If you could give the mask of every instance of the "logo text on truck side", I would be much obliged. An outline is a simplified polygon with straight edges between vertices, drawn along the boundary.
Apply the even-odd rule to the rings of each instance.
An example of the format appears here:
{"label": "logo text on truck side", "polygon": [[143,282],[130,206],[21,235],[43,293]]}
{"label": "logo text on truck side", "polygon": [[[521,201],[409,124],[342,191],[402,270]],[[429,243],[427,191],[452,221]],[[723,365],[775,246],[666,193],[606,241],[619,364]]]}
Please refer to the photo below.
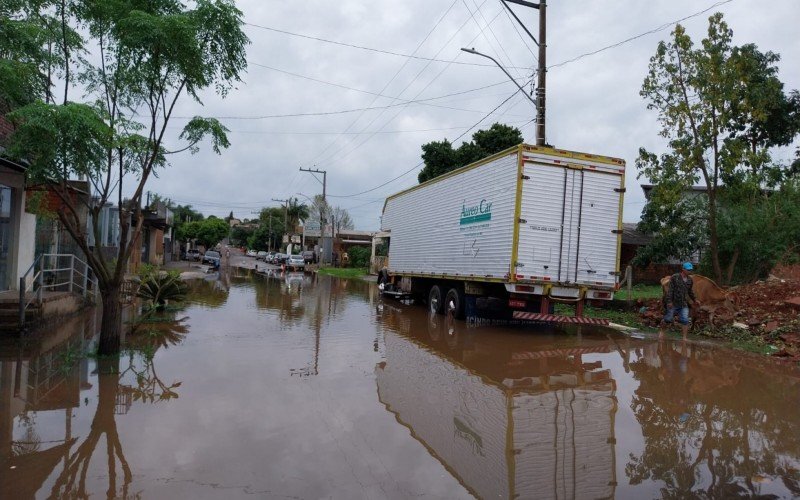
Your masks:
{"label": "logo text on truck side", "polygon": [[462,205],[460,220],[460,225],[473,224],[471,223],[482,222],[491,220],[491,214],[492,202],[487,201],[486,199],[482,199],[478,204],[467,206],[466,199]]}

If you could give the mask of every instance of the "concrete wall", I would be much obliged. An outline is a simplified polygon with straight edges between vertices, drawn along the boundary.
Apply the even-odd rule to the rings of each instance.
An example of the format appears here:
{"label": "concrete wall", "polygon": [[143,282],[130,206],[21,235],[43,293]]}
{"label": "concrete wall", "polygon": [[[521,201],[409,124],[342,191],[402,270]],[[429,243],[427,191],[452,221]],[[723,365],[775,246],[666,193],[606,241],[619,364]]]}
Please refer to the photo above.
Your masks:
{"label": "concrete wall", "polygon": [[[25,203],[23,198],[20,214],[19,236],[17,245],[18,251],[16,279],[12,285],[12,289],[19,289],[19,279],[30,267],[33,263],[35,256],[36,224],[36,215],[24,211],[24,207]],[[32,272],[27,278],[28,285],[32,282],[33,276]],[[21,198],[25,196],[23,191]]]}
{"label": "concrete wall", "polygon": [[12,228],[10,241],[9,290],[19,290],[19,277],[28,270],[34,259],[35,250],[36,216],[25,212],[25,179],[23,173],[4,167],[0,167],[0,183],[12,188],[12,218],[11,222]]}

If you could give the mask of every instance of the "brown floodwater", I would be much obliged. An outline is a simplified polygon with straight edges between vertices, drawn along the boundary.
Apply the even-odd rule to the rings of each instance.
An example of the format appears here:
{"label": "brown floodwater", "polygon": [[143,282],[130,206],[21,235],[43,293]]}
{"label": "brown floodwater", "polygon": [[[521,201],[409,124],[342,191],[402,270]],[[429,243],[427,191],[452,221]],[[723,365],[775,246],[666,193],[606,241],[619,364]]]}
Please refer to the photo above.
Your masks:
{"label": "brown floodwater", "polygon": [[78,317],[23,341],[5,338],[0,343],[0,498],[259,498],[667,498],[800,497],[800,369],[761,357],[704,344],[630,338],[608,329],[562,330],[544,326],[508,327],[471,325],[428,316],[425,308],[381,299],[374,284],[298,274],[265,276],[238,270],[220,280],[196,281],[187,307],[140,323],[126,338],[127,350],[118,360],[91,357],[99,321],[96,313]]}

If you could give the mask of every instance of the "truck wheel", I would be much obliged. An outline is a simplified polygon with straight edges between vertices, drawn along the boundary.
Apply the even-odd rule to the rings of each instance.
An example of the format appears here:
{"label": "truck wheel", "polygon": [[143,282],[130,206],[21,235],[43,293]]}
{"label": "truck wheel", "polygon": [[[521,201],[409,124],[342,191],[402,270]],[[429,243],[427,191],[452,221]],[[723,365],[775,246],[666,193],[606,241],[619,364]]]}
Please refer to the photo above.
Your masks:
{"label": "truck wheel", "polygon": [[452,314],[455,319],[463,320],[465,315],[464,312],[464,304],[465,300],[463,291],[458,288],[451,288],[448,292],[444,301],[445,311],[448,315]]}
{"label": "truck wheel", "polygon": [[444,305],[442,289],[439,285],[433,285],[429,291],[428,300],[428,305],[430,313],[443,314],[444,310],[443,305]]}

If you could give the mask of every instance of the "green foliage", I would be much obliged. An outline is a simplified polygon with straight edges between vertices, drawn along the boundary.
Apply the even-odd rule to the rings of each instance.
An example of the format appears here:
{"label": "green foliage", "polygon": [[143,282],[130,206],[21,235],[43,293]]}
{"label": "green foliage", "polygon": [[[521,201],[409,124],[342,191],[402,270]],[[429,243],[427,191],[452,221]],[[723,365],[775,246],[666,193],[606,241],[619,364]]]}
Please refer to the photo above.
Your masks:
{"label": "green foliage", "polygon": [[324,267],[319,269],[318,273],[321,275],[326,275],[345,279],[360,278],[366,275],[368,269],[364,268],[358,268],[354,267],[348,268],[342,268]]}
{"label": "green foliage", "polygon": [[297,198],[290,198],[288,204],[286,214],[289,226],[287,229],[289,232],[293,232],[294,228],[298,225],[300,221],[306,221],[309,217],[310,211],[309,207],[305,204],[298,202]]}
{"label": "green foliage", "polygon": [[[86,2],[78,0],[7,0],[0,5],[0,112],[14,111],[9,115],[16,125],[8,150],[15,158],[29,162],[28,178],[51,185],[68,205],[58,212],[59,221],[74,238],[97,275],[101,292],[115,293],[125,271],[125,262],[139,236],[138,213],[147,180],[168,164],[169,154],[187,150],[195,152],[201,140],[210,136],[215,153],[228,146],[225,127],[216,120],[197,117],[186,123],[175,147],[168,142],[173,135],[167,133],[174,112],[186,95],[199,103],[198,92],[211,87],[224,97],[246,69],[245,47],[249,42],[242,29],[242,14],[231,0],[197,0],[185,3],[174,0],[123,0]],[[128,206],[133,208],[134,224],[131,228],[121,216],[121,243],[114,267],[108,265],[113,258],[89,246],[87,235],[99,233],[99,208],[131,193]],[[93,188],[92,229],[85,231],[86,220],[78,216],[83,201],[67,192],[67,180],[84,177]],[[121,325],[102,325],[101,352],[110,353],[117,349]],[[198,238],[215,243],[221,238],[212,224],[198,228]],[[64,89],[57,105],[53,88]]]}
{"label": "green foliage", "polygon": [[368,267],[370,263],[371,253],[371,249],[366,247],[355,246],[348,249],[348,254],[351,267],[360,268]]}
{"label": "green foliage", "polygon": [[[685,256],[689,250],[708,247],[706,254],[715,278],[722,283],[732,273],[737,261],[732,254],[724,260],[719,223],[723,210],[733,211],[730,198],[726,209],[722,193],[727,187],[731,192],[743,185],[778,186],[786,177],[783,167],[773,164],[769,152],[770,147],[789,143],[800,129],[800,98],[784,94],[783,85],[777,78],[777,55],[770,52],[762,53],[752,44],[741,47],[731,46],[732,34],[720,13],[710,17],[707,36],[696,49],[682,26],[677,25],[669,41],[659,43],[640,93],[648,102],[648,109],[656,110],[662,127],[661,134],[668,142],[669,151],[659,155],[641,149],[637,165],[640,177],[644,176],[656,185],[643,215],[643,228],[654,232],[656,236],[648,257],[668,254],[672,246],[672,256]],[[702,182],[705,187],[704,203],[683,199],[692,186]],[[723,273],[723,264],[727,264],[727,272]]]}
{"label": "green foliage", "polygon": [[418,179],[420,183],[424,182],[476,161],[524,142],[520,129],[511,126],[495,123],[489,129],[477,131],[473,134],[471,142],[464,142],[458,149],[453,149],[452,144],[446,139],[442,141],[435,141],[422,145],[422,158],[425,165],[418,175]]}
{"label": "green foliage", "polygon": [[151,306],[155,309],[163,309],[168,301],[181,301],[185,299],[188,289],[184,282],[180,279],[180,273],[176,271],[171,271],[166,273],[155,270],[150,270],[136,278],[139,284],[137,296],[150,302]]}
{"label": "green foliage", "polygon": [[764,191],[760,189],[743,187],[726,191],[719,219],[720,243],[720,254],[723,259],[734,264],[728,268],[727,282],[747,282],[766,277],[771,269],[778,263],[785,263],[796,255],[800,249],[800,179],[786,181],[777,191]]}
{"label": "green foliage", "polygon": [[664,262],[671,258],[683,261],[688,260],[699,251],[703,250],[708,245],[708,205],[707,198],[702,194],[687,194],[679,183],[663,182],[655,186],[651,192],[650,199],[644,208],[638,230],[653,236],[649,244],[639,249],[633,263],[639,265],[646,265],[652,262]]}
{"label": "green foliage", "polygon": [[217,244],[223,239],[228,236],[230,229],[229,224],[222,219],[221,219],[212,216],[196,223],[198,225],[197,232],[195,237],[199,243],[203,245],[207,248],[211,248]]}
{"label": "green foliage", "polygon": [[36,101],[11,113],[7,117],[18,126],[12,138],[8,152],[10,156],[24,159],[32,164],[26,175],[35,183],[57,180],[66,180],[83,176],[94,178],[102,171],[106,160],[105,154],[110,144],[110,130],[98,110],[88,104],[68,103],[64,105],[47,104],[41,101]]}
{"label": "green foliage", "polygon": [[243,246],[247,245],[250,237],[254,234],[255,231],[256,230],[242,225],[237,225],[231,229],[230,236],[230,243],[235,246]]}

